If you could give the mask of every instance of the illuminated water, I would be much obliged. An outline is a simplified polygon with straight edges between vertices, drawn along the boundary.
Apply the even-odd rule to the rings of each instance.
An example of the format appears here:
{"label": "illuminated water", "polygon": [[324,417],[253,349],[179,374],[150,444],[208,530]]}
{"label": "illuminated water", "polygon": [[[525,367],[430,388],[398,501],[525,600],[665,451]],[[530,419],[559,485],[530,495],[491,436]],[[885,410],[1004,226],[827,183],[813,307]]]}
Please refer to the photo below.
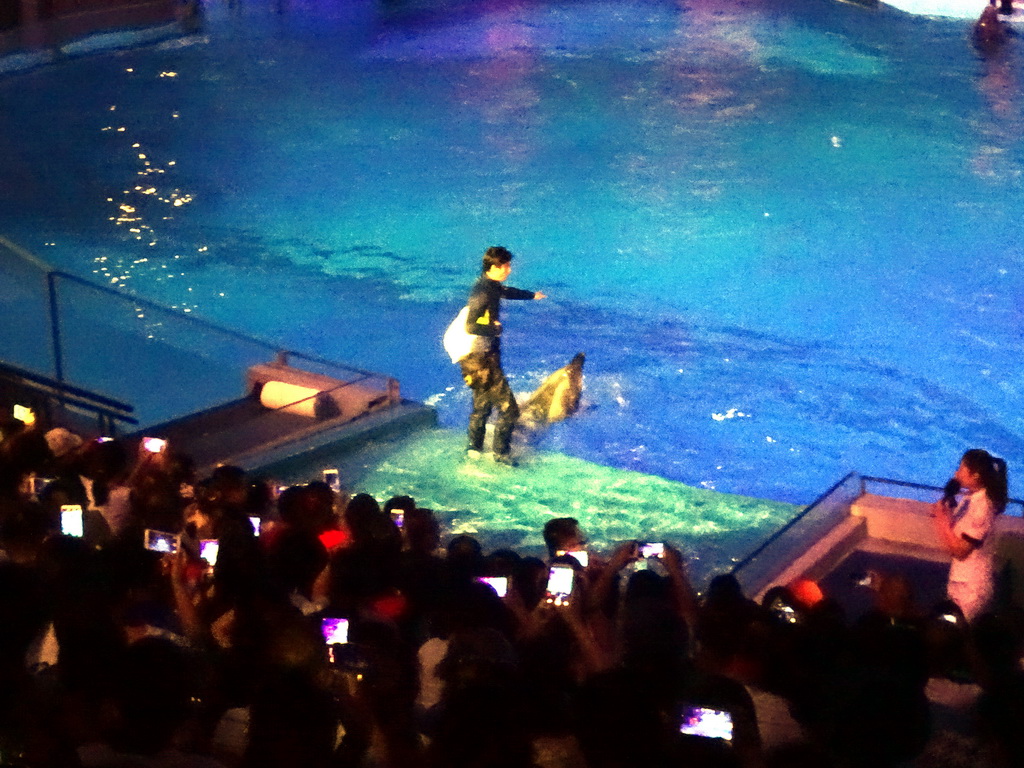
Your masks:
{"label": "illuminated water", "polygon": [[[615,543],[631,539],[669,541],[686,552],[692,578],[698,585],[715,573],[727,569],[801,510],[796,506],[690,487],[661,477],[603,466],[554,451],[530,452],[521,467],[511,469],[485,459],[466,461],[461,454],[463,436],[450,429],[438,428],[418,432],[401,440],[371,442],[356,451],[321,457],[316,466],[338,467],[349,486],[383,500],[399,494],[413,496],[421,507],[434,509],[448,535],[468,533],[480,540],[487,551],[510,546],[523,554],[543,555],[542,528],[553,517],[573,516],[581,522],[591,549],[608,554]],[[305,481],[317,477],[308,464],[276,475],[287,482]]]}
{"label": "illuminated water", "polygon": [[462,303],[484,247],[500,242],[519,254],[511,284],[545,290],[551,299],[507,307],[506,367],[516,389],[527,390],[581,349],[588,353],[586,410],[550,432],[539,445],[549,452],[726,492],[806,504],[850,469],[941,485],[965,447],[983,445],[1017,463],[1024,441],[1021,89],[1021,39],[999,61],[980,61],[968,42],[969,25],[817,0],[486,2],[440,8],[394,4],[380,14],[357,2],[295,1],[284,14],[266,13],[262,2],[210,3],[204,35],[139,51],[99,54],[0,80],[0,230],[59,266],[288,345],[398,376],[407,396],[437,404],[443,426],[461,430],[470,404],[439,344],[440,333]]}

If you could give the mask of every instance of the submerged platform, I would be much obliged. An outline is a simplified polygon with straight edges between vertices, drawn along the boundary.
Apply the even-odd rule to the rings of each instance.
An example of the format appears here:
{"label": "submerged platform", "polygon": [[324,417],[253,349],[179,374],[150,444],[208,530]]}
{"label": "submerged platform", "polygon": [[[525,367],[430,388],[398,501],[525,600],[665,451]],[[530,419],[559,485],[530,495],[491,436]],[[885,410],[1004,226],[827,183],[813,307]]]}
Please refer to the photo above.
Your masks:
{"label": "submerged platform", "polygon": [[319,478],[324,469],[337,468],[343,483],[351,492],[367,492],[382,501],[395,495],[411,495],[421,507],[432,508],[445,525],[445,535],[471,533],[488,551],[508,546],[523,554],[541,554],[544,550],[541,532],[545,522],[553,517],[577,517],[594,552],[610,552],[617,542],[633,539],[668,541],[682,550],[690,562],[694,582],[702,585],[710,576],[727,570],[802,510],[801,506],[712,491],[629,470],[604,466],[556,452],[523,448],[519,467],[495,464],[487,454],[475,460],[464,456],[464,433],[437,427],[425,427],[400,434],[380,435],[316,455],[264,464],[259,472],[276,481],[295,484]]}

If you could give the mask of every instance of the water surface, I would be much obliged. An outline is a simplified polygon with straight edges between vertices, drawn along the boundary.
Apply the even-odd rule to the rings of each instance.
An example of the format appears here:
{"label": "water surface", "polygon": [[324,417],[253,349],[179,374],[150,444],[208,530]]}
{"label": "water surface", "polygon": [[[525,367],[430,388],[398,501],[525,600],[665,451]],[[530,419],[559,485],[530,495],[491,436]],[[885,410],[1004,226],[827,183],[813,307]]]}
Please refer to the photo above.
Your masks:
{"label": "water surface", "polygon": [[462,429],[469,399],[438,340],[463,301],[485,246],[502,243],[518,254],[512,285],[545,290],[549,300],[507,306],[505,357],[513,387],[524,392],[581,349],[588,354],[585,411],[548,432],[539,447],[573,457],[732,493],[806,504],[849,470],[942,484],[966,447],[985,446],[1014,462],[1024,446],[1022,336],[1021,40],[995,61],[980,59],[969,45],[969,25],[817,0],[492,2],[440,5],[290,2],[280,14],[264,3],[210,0],[203,34],[142,49],[98,54],[0,79],[0,230],[61,268],[287,345],[397,376],[407,396],[436,404],[443,426]]}

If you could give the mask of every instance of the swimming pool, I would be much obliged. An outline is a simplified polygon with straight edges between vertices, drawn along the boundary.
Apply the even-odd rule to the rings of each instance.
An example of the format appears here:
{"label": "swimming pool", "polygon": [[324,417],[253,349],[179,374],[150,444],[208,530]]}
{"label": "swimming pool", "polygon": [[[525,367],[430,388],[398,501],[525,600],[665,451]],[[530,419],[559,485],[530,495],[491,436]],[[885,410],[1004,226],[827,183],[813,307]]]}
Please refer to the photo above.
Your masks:
{"label": "swimming pool", "polygon": [[969,44],[970,25],[817,0],[546,1],[429,5],[292,1],[280,15],[263,3],[209,1],[204,34],[139,50],[99,54],[0,79],[0,230],[60,267],[297,348],[397,376],[407,396],[436,404],[443,425],[461,430],[470,404],[438,339],[464,299],[486,245],[504,244],[519,255],[512,285],[545,290],[551,299],[507,307],[506,366],[515,388],[526,391],[581,349],[588,354],[586,409],[543,437],[543,449],[705,488],[806,504],[850,469],[941,485],[965,447],[984,446],[1014,462],[1024,446],[1022,192],[1020,40],[998,61],[980,61]]}

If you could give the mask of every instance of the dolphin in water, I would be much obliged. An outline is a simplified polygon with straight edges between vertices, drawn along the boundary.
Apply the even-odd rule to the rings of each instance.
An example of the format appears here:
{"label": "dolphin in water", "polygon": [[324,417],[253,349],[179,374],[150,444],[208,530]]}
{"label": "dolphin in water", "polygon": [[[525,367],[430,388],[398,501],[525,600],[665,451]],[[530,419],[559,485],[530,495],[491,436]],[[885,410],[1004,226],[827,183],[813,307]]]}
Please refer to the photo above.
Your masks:
{"label": "dolphin in water", "polygon": [[585,359],[584,353],[580,352],[568,364],[549,375],[523,405],[521,411],[521,418],[527,425],[535,427],[563,420],[578,410],[583,383],[583,366]]}

